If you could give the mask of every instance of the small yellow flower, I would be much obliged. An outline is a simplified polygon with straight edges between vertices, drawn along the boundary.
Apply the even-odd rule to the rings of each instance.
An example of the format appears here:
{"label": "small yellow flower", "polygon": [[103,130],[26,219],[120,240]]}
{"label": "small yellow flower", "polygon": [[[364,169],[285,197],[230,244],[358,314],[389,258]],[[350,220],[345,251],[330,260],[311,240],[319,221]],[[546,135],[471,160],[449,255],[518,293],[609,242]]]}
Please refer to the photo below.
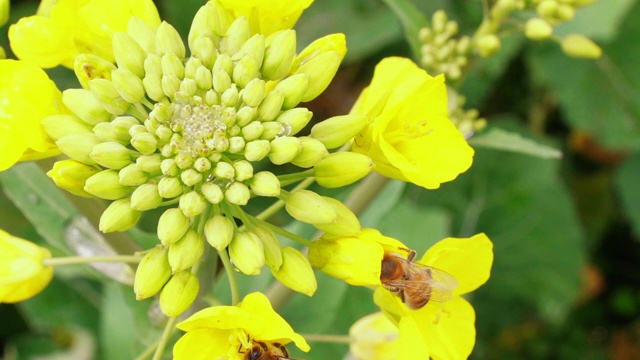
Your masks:
{"label": "small yellow flower", "polygon": [[479,234],[469,238],[449,238],[442,240],[431,247],[417,263],[444,271],[456,279],[458,287],[452,291],[452,299],[445,302],[430,301],[424,306],[415,310],[410,309],[394,294],[381,287],[376,289],[374,300],[381,308],[388,318],[398,325],[399,330],[398,347],[398,359],[414,359],[416,354],[423,354],[425,358],[430,357],[434,359],[466,359],[473,349],[475,342],[475,312],[470,303],[460,296],[476,289],[488,280],[493,260],[492,243],[485,234]]}
{"label": "small yellow flower", "polygon": [[353,151],[362,153],[372,158],[376,166],[375,170],[385,176],[410,182],[429,189],[438,188],[441,183],[453,180],[461,173],[467,170],[471,165],[474,152],[452,122],[447,117],[447,95],[443,76],[432,77],[408,59],[392,57],[381,60],[376,68],[371,85],[363,91],[350,113],[368,115],[373,120],[354,138]]}
{"label": "small yellow flower", "polygon": [[5,170],[13,165],[18,161],[33,160],[53,156],[60,153],[57,147],[40,126],[40,122],[45,116],[63,113],[67,111],[61,100],[61,94],[55,85],[41,69],[28,62],[12,60],[0,60],[0,98],[4,99],[0,105],[0,151],[2,155],[0,159],[0,171]]}
{"label": "small yellow flower", "polygon": [[[361,360],[388,360],[397,358],[397,340],[399,332],[397,326],[393,323],[381,312],[377,312],[366,316],[355,322],[349,330],[349,334],[353,341],[350,345],[350,354],[354,359]],[[414,358],[422,358],[418,356]]]}
{"label": "small yellow flower", "polygon": [[30,298],[42,291],[49,283],[53,276],[53,268],[43,266],[42,261],[45,258],[50,258],[51,254],[48,250],[23,239],[12,236],[4,231],[0,230],[0,303],[13,303],[25,300]]}
{"label": "small yellow flower", "polygon": [[311,349],[302,336],[294,332],[287,322],[274,311],[265,295],[256,292],[247,295],[241,303],[236,306],[221,306],[211,307],[200,311],[176,326],[186,332],[177,342],[173,350],[173,355],[176,360],[185,359],[193,360],[198,359],[218,359],[241,360],[256,347],[256,351],[262,351],[263,346],[269,349],[275,348],[275,351],[282,351],[279,347],[293,341],[298,348],[306,352]]}
{"label": "small yellow flower", "polygon": [[[245,1],[229,0],[217,0],[217,2],[225,8],[233,13],[234,19],[243,16],[249,19],[253,33],[261,33],[265,35],[269,35],[279,30],[290,29],[294,26],[304,9],[308,8],[314,0],[303,0],[289,1],[285,0],[271,1],[249,0]],[[211,1],[215,4],[216,0]]]}
{"label": "small yellow flower", "polygon": [[9,36],[11,48],[18,58],[32,62],[43,68],[49,68],[61,65],[72,69],[76,56],[82,53],[94,54],[113,62],[112,37],[115,32],[126,32],[130,18],[134,16],[141,19],[155,30],[161,22],[156,8],[151,0],[60,0],[54,5],[49,4],[40,8],[37,15],[23,18],[9,28]]}

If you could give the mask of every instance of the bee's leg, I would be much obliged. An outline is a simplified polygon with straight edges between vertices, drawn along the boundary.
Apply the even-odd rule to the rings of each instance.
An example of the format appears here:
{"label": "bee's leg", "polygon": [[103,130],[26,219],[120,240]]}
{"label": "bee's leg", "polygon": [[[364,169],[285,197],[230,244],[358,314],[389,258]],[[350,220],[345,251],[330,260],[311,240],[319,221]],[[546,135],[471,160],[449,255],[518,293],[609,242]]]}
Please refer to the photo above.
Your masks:
{"label": "bee's leg", "polygon": [[410,263],[414,258],[415,258],[417,254],[415,250],[410,250],[410,252],[407,259]]}
{"label": "bee's leg", "polygon": [[399,296],[402,302],[405,303],[405,292],[402,290],[398,289],[397,294],[397,296]]}

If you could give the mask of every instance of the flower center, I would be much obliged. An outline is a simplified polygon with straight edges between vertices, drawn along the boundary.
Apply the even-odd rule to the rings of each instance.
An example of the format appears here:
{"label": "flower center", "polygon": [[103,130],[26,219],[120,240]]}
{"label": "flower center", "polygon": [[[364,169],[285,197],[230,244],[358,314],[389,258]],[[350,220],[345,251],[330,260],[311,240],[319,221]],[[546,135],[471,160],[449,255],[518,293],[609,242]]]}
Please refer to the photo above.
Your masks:
{"label": "flower center", "polygon": [[408,141],[414,140],[431,134],[434,130],[427,125],[427,120],[422,120],[418,122],[411,124],[407,124],[403,127],[394,131],[385,134],[385,138],[388,143],[392,145],[403,142]]}

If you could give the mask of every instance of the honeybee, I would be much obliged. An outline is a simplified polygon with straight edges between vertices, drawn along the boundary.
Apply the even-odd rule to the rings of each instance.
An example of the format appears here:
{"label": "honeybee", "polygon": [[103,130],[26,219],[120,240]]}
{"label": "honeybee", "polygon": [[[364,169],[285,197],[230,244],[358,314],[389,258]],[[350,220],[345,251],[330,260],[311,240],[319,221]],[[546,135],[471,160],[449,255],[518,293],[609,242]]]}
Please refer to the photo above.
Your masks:
{"label": "honeybee", "polygon": [[452,291],[458,287],[458,283],[453,276],[441,270],[425,265],[413,262],[416,255],[415,250],[410,250],[407,259],[398,254],[390,252],[386,252],[381,263],[381,271],[380,280],[384,288],[397,295],[408,308],[416,310],[421,308],[426,305],[429,301],[445,302],[453,298]]}
{"label": "honeybee", "polygon": [[244,360],[294,360],[288,357],[289,356],[288,352],[284,346],[277,342],[270,344],[258,341],[253,341],[254,344],[250,350],[244,355]]}

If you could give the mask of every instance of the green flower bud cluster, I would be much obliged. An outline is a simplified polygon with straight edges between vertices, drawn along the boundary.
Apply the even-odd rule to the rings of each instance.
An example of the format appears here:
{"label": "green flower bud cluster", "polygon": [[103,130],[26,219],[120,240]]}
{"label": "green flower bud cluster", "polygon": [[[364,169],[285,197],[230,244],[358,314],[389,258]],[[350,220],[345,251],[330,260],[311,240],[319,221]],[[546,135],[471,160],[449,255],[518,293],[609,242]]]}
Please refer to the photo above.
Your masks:
{"label": "green flower bud cluster", "polygon": [[448,79],[457,80],[462,76],[462,69],[468,64],[468,58],[471,48],[471,39],[467,36],[455,38],[458,32],[458,22],[448,20],[446,13],[442,10],[438,10],[433,14],[431,26],[420,29],[419,38],[422,44],[421,49],[421,63],[431,75],[444,74]]}
{"label": "green flower bud cluster", "polygon": [[486,119],[482,118],[479,118],[479,113],[477,109],[465,109],[464,106],[466,101],[465,97],[459,94],[449,87],[447,88],[449,105],[449,119],[455,124],[458,129],[467,139],[472,136],[476,132],[482,130],[486,125]]}
{"label": "green flower bud cluster", "polygon": [[576,10],[595,1],[596,0],[537,0],[532,2],[532,6],[535,6],[535,10],[538,15],[549,23],[554,25],[571,20],[575,17]]}

